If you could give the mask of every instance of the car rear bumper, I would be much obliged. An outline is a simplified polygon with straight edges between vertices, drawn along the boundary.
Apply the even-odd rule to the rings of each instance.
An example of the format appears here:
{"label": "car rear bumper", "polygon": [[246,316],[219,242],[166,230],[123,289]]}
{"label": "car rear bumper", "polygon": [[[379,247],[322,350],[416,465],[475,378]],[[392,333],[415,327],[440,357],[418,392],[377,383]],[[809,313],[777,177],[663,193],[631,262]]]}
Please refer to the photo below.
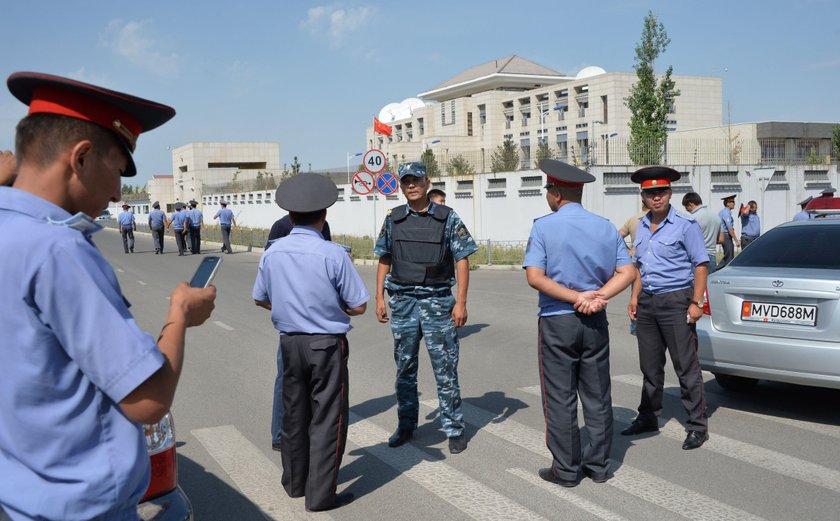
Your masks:
{"label": "car rear bumper", "polygon": [[698,323],[697,331],[699,356],[702,369],[717,373],[805,385],[840,389],[840,344],[832,342],[807,341],[725,332],[714,329],[709,316],[703,316]]}
{"label": "car rear bumper", "polygon": [[191,521],[193,517],[191,505],[187,497],[179,487],[175,487],[177,488],[166,494],[142,503],[138,506],[137,511],[139,516],[142,521]]}

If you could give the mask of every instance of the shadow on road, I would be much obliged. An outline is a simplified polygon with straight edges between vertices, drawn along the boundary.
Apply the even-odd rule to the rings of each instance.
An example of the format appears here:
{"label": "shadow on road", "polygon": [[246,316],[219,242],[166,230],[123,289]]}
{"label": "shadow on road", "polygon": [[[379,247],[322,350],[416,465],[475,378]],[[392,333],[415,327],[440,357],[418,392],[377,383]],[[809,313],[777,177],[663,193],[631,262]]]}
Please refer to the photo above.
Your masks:
{"label": "shadow on road", "polygon": [[469,324],[457,329],[458,338],[462,339],[479,332],[483,329],[489,327],[489,324],[481,323],[479,324]]}
{"label": "shadow on road", "polygon": [[[216,520],[265,521],[266,517],[261,509],[235,489],[209,472],[203,467],[187,457],[178,454],[177,458],[179,469],[179,484],[191,502],[194,512],[194,519]],[[277,482],[277,494],[285,494],[280,484]]]}

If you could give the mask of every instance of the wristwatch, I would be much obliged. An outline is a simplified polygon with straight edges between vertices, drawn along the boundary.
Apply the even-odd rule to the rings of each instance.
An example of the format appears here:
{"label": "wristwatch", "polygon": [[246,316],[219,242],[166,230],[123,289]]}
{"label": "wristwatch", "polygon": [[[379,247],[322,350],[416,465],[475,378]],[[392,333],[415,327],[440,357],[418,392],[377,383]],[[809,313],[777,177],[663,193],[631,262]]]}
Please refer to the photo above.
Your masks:
{"label": "wristwatch", "polygon": [[693,300],[690,302],[696,305],[700,308],[702,308],[702,301],[698,300]]}

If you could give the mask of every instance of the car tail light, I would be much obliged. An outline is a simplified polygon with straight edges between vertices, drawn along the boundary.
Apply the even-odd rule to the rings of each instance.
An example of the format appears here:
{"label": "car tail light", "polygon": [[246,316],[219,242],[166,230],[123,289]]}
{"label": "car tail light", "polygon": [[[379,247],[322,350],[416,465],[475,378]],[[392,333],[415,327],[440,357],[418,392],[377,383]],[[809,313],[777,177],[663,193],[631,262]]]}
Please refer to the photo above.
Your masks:
{"label": "car tail light", "polygon": [[703,314],[706,315],[710,316],[712,314],[711,313],[708,290],[705,290],[705,296],[703,304],[702,309]]}
{"label": "car tail light", "polygon": [[161,421],[155,424],[143,425],[147,450],[150,456],[151,472],[150,484],[141,502],[154,498],[175,489],[177,485],[177,470],[176,443],[174,423],[171,413],[167,413]]}

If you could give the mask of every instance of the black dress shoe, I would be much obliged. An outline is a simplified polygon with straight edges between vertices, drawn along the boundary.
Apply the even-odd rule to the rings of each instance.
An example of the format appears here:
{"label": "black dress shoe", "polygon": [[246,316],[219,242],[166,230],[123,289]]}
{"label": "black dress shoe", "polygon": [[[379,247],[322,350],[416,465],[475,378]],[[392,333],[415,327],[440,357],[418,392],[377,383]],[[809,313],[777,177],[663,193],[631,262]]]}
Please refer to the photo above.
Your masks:
{"label": "black dress shoe", "polygon": [[464,435],[462,433],[461,435],[449,438],[448,441],[449,452],[452,454],[457,454],[463,452],[467,447],[467,441]]}
{"label": "black dress shoe", "polygon": [[333,503],[327,507],[309,508],[307,506],[306,511],[311,512],[326,511],[342,507],[350,503],[354,500],[355,496],[352,492],[342,492],[344,493],[337,494]]}
{"label": "black dress shoe", "polygon": [[602,475],[596,474],[588,469],[584,469],[583,474],[594,482],[597,483],[603,483],[609,480],[609,475],[607,474]]}
{"label": "black dress shoe", "polygon": [[659,428],[657,423],[653,423],[641,421],[637,418],[632,422],[630,426],[621,431],[620,435],[629,436],[636,435],[649,432],[657,432]]}
{"label": "black dress shoe", "polygon": [[398,428],[396,432],[389,437],[388,442],[388,446],[393,448],[401,446],[413,437],[413,429],[406,429]]}
{"label": "black dress shoe", "polygon": [[688,434],[682,446],[682,450],[692,450],[700,447],[710,438],[707,432],[693,430],[688,432]]}
{"label": "black dress shoe", "polygon": [[576,487],[580,482],[576,480],[565,480],[561,479],[554,474],[551,468],[543,468],[538,471],[539,476],[544,480],[561,486],[569,488]]}

